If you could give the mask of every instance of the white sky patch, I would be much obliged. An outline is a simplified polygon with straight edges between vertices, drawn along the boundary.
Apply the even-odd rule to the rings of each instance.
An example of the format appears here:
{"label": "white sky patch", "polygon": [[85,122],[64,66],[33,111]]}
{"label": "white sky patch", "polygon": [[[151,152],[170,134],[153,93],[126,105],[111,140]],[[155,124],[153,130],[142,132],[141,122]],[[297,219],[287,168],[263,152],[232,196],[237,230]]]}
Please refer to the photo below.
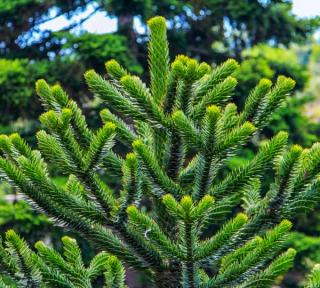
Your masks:
{"label": "white sky patch", "polygon": [[[115,32],[117,28],[117,19],[109,17],[105,11],[97,12],[87,20],[83,22],[81,26],[77,28],[72,30],[72,32],[86,31],[99,34],[110,33]],[[47,22],[39,26],[40,30],[45,30],[58,31],[66,27],[72,23],[79,21],[87,16],[94,11],[94,5],[89,5],[86,11],[77,15],[73,17],[71,23],[65,16],[61,16],[57,18]],[[293,0],[293,13],[300,17],[312,17],[320,15],[320,0]],[[135,17],[135,28],[138,33],[143,33],[145,28],[139,19]],[[55,15],[53,10],[53,14],[51,17]]]}
{"label": "white sky patch", "polygon": [[320,14],[320,1],[318,0],[293,0],[293,13],[300,17],[310,17],[319,16]]}
{"label": "white sky patch", "polygon": [[99,34],[116,32],[117,28],[117,19],[115,18],[111,18],[106,16],[106,12],[97,12],[97,13],[82,24],[82,29],[91,33],[95,33]]}
{"label": "white sky patch", "polygon": [[[72,32],[78,32],[81,30],[99,34],[116,32],[117,26],[117,19],[115,18],[108,17],[106,11],[98,11],[92,15],[89,19],[83,22],[80,27],[73,29]],[[67,27],[72,23],[78,22],[87,17],[94,12],[95,7],[92,5],[88,5],[88,8],[83,12],[76,15],[70,19],[68,19],[63,15],[59,17],[39,25],[39,30],[46,30],[57,31],[61,30],[66,27]],[[52,11],[49,16],[49,17],[53,17],[56,11]]]}

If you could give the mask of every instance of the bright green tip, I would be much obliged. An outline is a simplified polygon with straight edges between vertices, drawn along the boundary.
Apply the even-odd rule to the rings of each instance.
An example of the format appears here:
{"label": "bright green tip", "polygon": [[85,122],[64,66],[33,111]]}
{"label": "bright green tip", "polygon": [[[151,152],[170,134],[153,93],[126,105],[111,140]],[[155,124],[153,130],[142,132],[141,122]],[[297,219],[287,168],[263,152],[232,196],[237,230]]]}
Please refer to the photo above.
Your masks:
{"label": "bright green tip", "polygon": [[41,119],[39,120],[43,119],[56,118],[57,116],[56,112],[52,110],[50,110],[46,112],[42,114],[41,114],[39,118]]}
{"label": "bright green tip", "polygon": [[61,90],[62,89],[60,85],[61,84],[55,84],[50,88],[53,90]]}
{"label": "bright green tip", "polygon": [[196,59],[190,58],[187,60],[187,64],[189,68],[190,67],[192,69],[196,68],[198,64],[198,61]]}
{"label": "bright green tip", "polygon": [[177,55],[174,61],[175,62],[180,62],[184,64],[187,64],[189,60],[192,60],[187,56],[182,54],[178,54],[180,55]]}
{"label": "bright green tip", "polygon": [[291,147],[291,151],[294,153],[300,153],[304,150],[303,149],[300,145],[296,144]]}
{"label": "bright green tip", "polygon": [[125,75],[121,77],[120,81],[123,85],[124,84],[128,83],[133,80],[133,76],[129,75]]}
{"label": "bright green tip", "polygon": [[128,153],[126,156],[126,160],[130,160],[128,161],[135,160],[136,159],[136,155],[133,153]]}
{"label": "bright green tip", "polygon": [[184,66],[182,62],[175,60],[177,61],[174,61],[171,65],[172,70],[179,75],[179,74],[182,75],[183,75],[183,74],[185,70]]}
{"label": "bright green tip", "polygon": [[160,16],[156,16],[152,18],[147,21],[147,25],[148,25],[150,29],[157,28],[155,29],[162,27],[166,27],[166,19],[164,17]]}
{"label": "bright green tip", "polygon": [[292,78],[284,76],[280,75],[282,76],[279,76],[277,80],[277,84],[282,86],[289,90],[292,90],[295,86],[296,82]]}
{"label": "bright green tip", "polygon": [[34,246],[35,246],[36,249],[40,249],[40,248],[45,246],[44,242],[40,240],[41,241],[37,241]]}
{"label": "bright green tip", "polygon": [[259,84],[257,85],[262,86],[268,88],[270,88],[272,85],[272,81],[266,78],[262,78],[259,82]]}
{"label": "bright green tip", "polygon": [[119,261],[117,257],[113,255],[109,256],[108,260],[109,264],[113,265],[114,264],[118,264]]}
{"label": "bright green tip", "polygon": [[123,76],[127,74],[127,72],[116,60],[112,59],[108,61],[105,64],[106,71],[114,78],[115,78],[118,80]]}
{"label": "bright green tip", "polygon": [[180,201],[180,205],[185,209],[189,209],[192,205],[192,199],[189,195],[185,195],[185,197],[184,195]]}
{"label": "bright green tip", "polygon": [[59,84],[56,84],[52,86],[51,89],[52,93],[57,94],[63,93],[63,89],[62,88]]}
{"label": "bright green tip", "polygon": [[65,115],[72,115],[72,110],[68,108],[63,108],[62,110],[62,114]]}
{"label": "bright green tip", "polygon": [[316,264],[313,269],[313,271],[320,271],[320,264]]}
{"label": "bright green tip", "polygon": [[17,236],[17,235],[13,229],[9,229],[5,234],[7,238],[13,237]]}
{"label": "bright green tip", "polygon": [[236,69],[240,66],[238,62],[234,59],[229,59],[224,63],[229,66],[230,66],[230,68]]}
{"label": "bright green tip", "polygon": [[9,138],[7,135],[3,134],[0,135],[0,140],[4,141],[2,140],[6,139],[10,139]]}
{"label": "bright green tip", "polygon": [[42,130],[40,130],[36,132],[36,136],[37,138],[42,137],[46,135],[46,131]]}
{"label": "bright green tip", "polygon": [[206,108],[207,113],[213,114],[217,114],[220,113],[220,108],[218,106],[214,105],[211,105]]}
{"label": "bright green tip", "polygon": [[201,76],[209,72],[210,72],[211,69],[210,65],[204,62],[203,62],[201,63],[200,63],[198,68],[198,72],[200,75]]}
{"label": "bright green tip", "polygon": [[51,89],[51,91],[53,96],[56,100],[61,106],[66,106],[68,102],[69,99],[66,93],[65,92],[59,84],[55,84]]}
{"label": "bright green tip", "polygon": [[106,122],[104,125],[104,129],[111,131],[115,131],[116,129],[116,125],[112,122]]}
{"label": "bright green tip", "polygon": [[134,140],[132,144],[133,148],[138,148],[143,146],[143,142],[140,140]]}
{"label": "bright green tip", "polygon": [[136,206],[132,205],[128,206],[126,210],[127,214],[133,214],[137,212],[138,212],[138,210]]}
{"label": "bright green tip", "polygon": [[278,138],[287,139],[288,137],[288,133],[284,131],[280,131],[276,136]]}
{"label": "bright green tip", "polygon": [[71,240],[71,238],[67,236],[64,236],[60,239],[63,241],[67,241]]}
{"label": "bright green tip", "polygon": [[255,131],[256,129],[256,128],[252,123],[247,121],[247,123],[246,121],[243,125],[243,129],[244,128],[251,131]]}
{"label": "bright green tip", "polygon": [[21,138],[19,134],[17,133],[13,133],[9,135],[10,140],[15,141],[16,140],[20,140]]}
{"label": "bright green tip", "polygon": [[263,240],[264,239],[260,236],[257,236],[253,239],[258,242],[262,242]]}
{"label": "bright green tip", "polygon": [[108,115],[110,114],[110,110],[106,108],[102,109],[104,110],[101,110],[99,114],[101,115],[99,116]]}
{"label": "bright green tip", "polygon": [[62,242],[71,242],[76,243],[76,240],[75,239],[68,236],[64,236],[61,238]]}
{"label": "bright green tip", "polygon": [[232,103],[228,103],[225,108],[225,113],[231,113],[229,112],[233,113],[237,113],[237,105],[235,103],[231,102]]}
{"label": "bright green tip", "polygon": [[231,76],[228,76],[225,81],[230,83],[230,85],[235,86],[236,86],[238,82],[236,78]]}
{"label": "bright green tip", "polygon": [[108,61],[105,63],[105,66],[107,70],[116,68],[120,68],[120,65],[116,60],[112,59]]}
{"label": "bright green tip", "polygon": [[38,91],[42,89],[43,88],[47,88],[48,86],[47,82],[43,79],[39,79],[38,81],[37,79],[35,86],[36,86],[36,90]]}
{"label": "bright green tip", "polygon": [[214,201],[214,197],[213,197],[210,195],[205,195],[202,199],[202,201],[209,202],[210,202],[210,203]]}
{"label": "bright green tip", "polygon": [[127,74],[126,73],[126,72],[116,60],[112,59],[113,60],[110,60],[105,63],[105,67],[107,71],[111,76],[116,78],[118,79]]}
{"label": "bright green tip", "polygon": [[183,117],[184,113],[180,110],[176,111],[172,114],[172,119],[175,120],[179,119],[179,118]]}
{"label": "bright green tip", "polygon": [[283,227],[288,227],[286,228],[291,229],[292,225],[293,225],[292,222],[286,219],[284,220],[282,220],[279,225]]}
{"label": "bright green tip", "polygon": [[133,167],[137,165],[137,158],[135,154],[136,153],[128,153],[126,156],[126,162],[129,167]]}
{"label": "bright green tip", "polygon": [[39,119],[41,123],[47,127],[54,129],[57,125],[61,123],[61,121],[58,116],[58,115],[55,111],[51,110],[50,110],[40,115]]}
{"label": "bright green tip", "polygon": [[92,78],[97,76],[97,72],[96,74],[95,70],[91,69],[87,71],[84,73],[85,80],[86,79],[88,81],[90,81]]}
{"label": "bright green tip", "polygon": [[296,81],[290,78],[287,78],[287,80],[289,84],[292,88],[290,89],[293,89],[295,87],[296,83]]}
{"label": "bright green tip", "polygon": [[287,253],[293,256],[296,255],[297,251],[295,249],[291,248],[290,247],[287,251]]}
{"label": "bright green tip", "polygon": [[0,135],[0,149],[7,151],[9,151],[11,146],[11,142],[8,136],[6,135]]}
{"label": "bright green tip", "polygon": [[52,86],[51,89],[52,93],[55,94],[59,94],[64,93],[62,87],[58,84],[56,84]]}
{"label": "bright green tip", "polygon": [[37,80],[35,85],[36,91],[36,92],[40,97],[45,99],[50,98],[51,94],[51,92],[50,87],[44,79],[39,79],[41,80]]}
{"label": "bright green tip", "polygon": [[236,219],[241,221],[245,223],[246,222],[248,221],[248,216],[247,215],[243,213],[239,213],[236,217]]}
{"label": "bright green tip", "polygon": [[169,202],[174,201],[175,203],[175,201],[174,197],[170,194],[167,194],[162,197],[163,202]]}
{"label": "bright green tip", "polygon": [[8,135],[2,134],[0,136],[0,140],[2,141],[6,140],[7,142],[9,139]]}
{"label": "bright green tip", "polygon": [[110,120],[111,114],[110,110],[105,108],[106,109],[104,109],[99,113],[101,118],[103,122],[106,122]]}
{"label": "bright green tip", "polygon": [[14,145],[18,144],[22,142],[22,140],[21,136],[17,133],[12,133],[13,134],[9,135],[9,138]]}

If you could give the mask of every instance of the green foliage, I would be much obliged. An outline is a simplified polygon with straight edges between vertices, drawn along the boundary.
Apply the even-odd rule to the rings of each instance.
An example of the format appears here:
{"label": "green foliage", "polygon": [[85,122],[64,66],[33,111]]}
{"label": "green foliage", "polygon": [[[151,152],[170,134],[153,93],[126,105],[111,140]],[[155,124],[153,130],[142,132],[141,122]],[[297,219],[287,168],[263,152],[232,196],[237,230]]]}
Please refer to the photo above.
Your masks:
{"label": "green foliage", "polygon": [[[85,34],[76,37],[66,33],[68,41],[61,51],[62,55],[58,56],[51,60],[41,60],[31,61],[27,59],[17,59],[13,60],[5,59],[0,59],[0,100],[2,104],[0,108],[1,118],[1,124],[12,126],[19,116],[22,121],[31,121],[35,119],[41,111],[41,106],[34,90],[34,82],[45,75],[50,82],[63,84],[70,94],[75,96],[81,102],[88,98],[86,88],[83,82],[82,75],[87,68],[94,65],[101,73],[104,69],[106,59],[117,58],[123,64],[129,67],[130,72],[142,73],[142,68],[137,63],[129,51],[125,38],[117,35],[89,35]],[[69,54],[64,52],[69,49]],[[31,134],[24,130],[25,134]],[[15,129],[12,131],[19,131],[19,129]]]}
{"label": "green foliage", "polygon": [[18,61],[20,60],[12,60],[1,59],[0,62],[0,71],[1,69],[0,80],[1,89],[0,93],[1,97],[1,102],[5,105],[21,106],[25,106],[29,99],[32,95],[32,90],[27,84],[27,77],[29,77],[27,70],[23,67],[27,65],[27,60]]}
{"label": "green foliage", "polygon": [[[44,215],[40,215],[33,212],[31,208],[26,202],[21,199],[19,199],[17,195],[11,194],[14,192],[9,188],[7,183],[1,183],[0,188],[0,193],[1,197],[0,204],[0,224],[3,229],[8,229],[8,227],[13,227],[18,230],[22,234],[30,234],[35,226],[38,230],[42,226],[48,225],[49,224],[47,219]],[[6,199],[10,197],[10,196],[14,199]]]}
{"label": "green foliage", "polygon": [[[0,99],[2,104],[0,108],[1,114],[2,114],[1,123],[7,124],[14,120],[15,122],[18,117],[29,120],[35,119],[40,112],[40,107],[38,99],[35,94],[34,87],[34,82],[40,77],[46,74],[50,80],[65,83],[69,82],[74,82],[67,87],[72,91],[75,87],[73,85],[79,86],[82,80],[76,78],[74,73],[77,68],[75,62],[67,59],[63,60],[57,57],[54,62],[44,60],[33,62],[26,59],[18,59],[14,60],[2,59],[0,61],[1,70],[0,77],[1,88],[0,89]],[[31,105],[34,109],[29,109]],[[73,81],[69,81],[72,77]],[[80,98],[83,97],[80,93]]]}
{"label": "green foliage", "polygon": [[316,265],[311,273],[309,277],[308,282],[306,286],[308,288],[316,288],[320,286],[320,269],[319,265]]}
{"label": "green foliage", "polygon": [[296,260],[297,262],[296,269],[302,272],[309,271],[315,264],[320,262],[320,256],[319,252],[320,246],[320,241],[319,237],[313,236],[309,236],[301,232],[293,232],[290,238],[290,244],[293,248],[297,250],[297,255]]}
{"label": "green foliage", "polygon": [[[85,77],[90,90],[104,101],[110,110],[102,110],[101,115],[104,125],[96,131],[89,128],[85,118],[75,102],[69,98],[59,85],[51,86],[41,79],[35,85],[46,110],[40,117],[43,129],[37,133],[38,150],[34,150],[17,134],[0,136],[0,175],[30,198],[33,204],[58,222],[79,233],[98,248],[116,256],[127,265],[145,273],[150,284],[162,287],[268,287],[292,266],[295,253],[293,249],[284,250],[292,225],[290,221],[299,213],[310,211],[319,200],[320,143],[316,143],[309,149],[303,149],[299,146],[288,146],[288,135],[284,131],[260,144],[258,151],[251,159],[236,169],[225,169],[229,161],[260,132],[294,88],[295,82],[290,78],[280,75],[273,86],[268,80],[261,80],[250,93],[240,113],[235,104],[230,102],[238,81],[230,75],[239,67],[235,60],[229,60],[215,68],[181,55],[169,66],[165,21],[161,16],[149,20],[151,36],[149,44],[150,88],[139,78],[130,74],[115,61],[105,64],[111,78],[105,79],[93,70],[86,72]],[[89,287],[92,274],[83,265],[78,247],[73,241],[64,240],[65,258],[41,244],[36,245],[41,262],[39,275],[36,258],[16,235],[8,242],[17,255],[17,263],[5,268],[6,271],[23,271],[25,279],[36,285],[44,272],[53,277],[76,287],[80,283]],[[123,286],[124,269],[113,256],[105,267],[107,280]],[[57,185],[52,177],[51,164],[55,171],[64,174],[68,179],[66,185]],[[118,185],[112,189],[103,181],[109,172],[118,180]],[[113,149],[115,143],[121,143],[129,152],[125,159]],[[264,176],[272,169],[275,175],[272,184],[264,183]],[[57,274],[51,274],[51,266],[58,268]]]}
{"label": "green foliage", "polygon": [[[68,1],[54,0],[13,0],[2,2],[0,8],[0,38],[4,42],[0,48],[0,54],[5,57],[16,58],[48,59],[53,54],[57,55],[65,42],[57,40],[55,32],[45,30],[39,31],[39,24],[48,22],[52,17],[53,10],[56,17],[64,16],[71,20],[70,24],[62,28],[60,32],[72,31],[73,27],[78,29],[86,17],[73,17],[86,10],[89,5],[96,10],[88,16],[88,18],[98,11],[104,11],[111,17],[115,17],[118,21],[117,34],[125,36],[134,55],[145,68],[147,63],[140,56],[140,52],[143,48],[146,38],[134,30],[134,19],[139,18],[144,26],[148,17],[158,14],[166,16],[171,25],[168,34],[174,54],[182,53],[211,62],[234,56],[240,58],[241,50],[262,43],[267,43],[271,41],[276,45],[281,44],[288,45],[292,42],[301,42],[317,29],[319,22],[318,16],[307,20],[299,18],[292,13],[292,1],[280,0],[261,1],[231,0],[226,3],[220,0],[191,0],[187,1],[167,0],[163,1],[149,0],[145,1],[137,0],[119,0],[115,1],[89,0],[72,0]],[[100,39],[107,38],[101,35]],[[88,35],[93,38],[97,36]],[[34,41],[29,41],[34,37]],[[212,45],[212,50],[208,49]]]}
{"label": "green foliage", "polygon": [[167,39],[166,30],[166,20],[162,17],[155,17],[148,21],[148,25],[151,31],[150,45],[148,46],[149,52],[149,62],[151,82],[151,93],[157,103],[161,102],[161,100],[165,97],[166,93],[168,79],[169,61],[169,55]]}
{"label": "green foliage", "polygon": [[248,88],[252,89],[261,78],[269,79],[274,81],[279,75],[284,75],[292,78],[296,80],[295,90],[299,92],[288,98],[285,104],[272,116],[270,124],[263,130],[263,134],[269,137],[280,131],[288,131],[290,138],[290,142],[310,146],[317,139],[314,135],[318,133],[319,126],[304,115],[303,106],[312,100],[308,95],[302,94],[307,85],[310,76],[306,66],[293,46],[290,50],[281,47],[276,48],[261,44],[252,48],[244,50],[242,53],[243,60],[239,69],[235,72],[235,76],[239,81],[239,85],[234,98],[236,102],[241,105],[245,102],[244,95],[246,95]]}
{"label": "green foliage", "polygon": [[120,35],[112,34],[100,34],[84,33],[77,36],[70,33],[57,32],[54,37],[59,41],[63,40],[66,43],[62,45],[60,53],[64,54],[66,52],[76,58],[77,63],[81,62],[86,67],[95,67],[99,71],[103,71],[104,61],[115,58],[124,66],[129,68],[130,72],[141,74],[142,72],[142,67],[137,62],[132,53],[125,37]]}
{"label": "green foliage", "polygon": [[280,131],[287,131],[290,135],[290,142],[295,143],[309,147],[318,139],[319,128],[320,128],[318,123],[305,114],[306,109],[304,108],[312,104],[312,100],[310,97],[297,95],[297,97],[293,97],[288,99],[284,105],[278,111],[272,118],[270,125],[264,131],[265,135],[272,135]]}
{"label": "green foliage", "polygon": [[[305,65],[301,61],[293,49],[289,50],[284,48],[278,47],[277,48],[268,46],[264,44],[260,44],[249,49],[247,49],[242,52],[244,71],[240,69],[237,74],[240,81],[244,81],[251,86],[252,86],[262,77],[273,79],[279,75],[284,75],[295,79],[296,83],[296,89],[301,90],[306,84],[310,75],[306,69]],[[254,78],[250,75],[250,71],[257,73]],[[257,71],[252,69],[260,69]],[[248,73],[241,73],[245,71]],[[259,65],[256,65],[258,61]],[[248,82],[250,78],[251,82]]]}
{"label": "green foliage", "polygon": [[[175,17],[170,18],[173,27],[169,32],[169,38],[173,44],[173,48],[176,53],[191,53],[192,56],[211,62],[226,58],[232,56],[240,59],[242,51],[248,47],[252,47],[260,43],[269,43],[275,46],[282,44],[286,46],[293,42],[298,43],[303,41],[315,31],[319,24],[319,17],[304,19],[299,18],[292,12],[292,1],[281,0],[259,1],[233,0],[226,1],[218,0],[191,0],[185,2],[190,5],[180,7],[177,5],[172,6],[177,10]],[[207,51],[210,46],[212,47],[211,51]]]}
{"label": "green foliage", "polygon": [[1,270],[7,272],[0,280],[1,287],[81,287],[85,288],[93,287],[94,281],[100,276],[105,275],[105,288],[126,288],[123,282],[124,274],[124,268],[115,256],[111,256],[104,252],[97,254],[86,267],[83,261],[80,249],[75,239],[65,236],[62,238],[63,246],[63,256],[51,248],[47,246],[44,242],[40,241],[35,244],[37,252],[33,252],[27,245],[25,241],[21,238],[13,231],[9,230],[6,234],[4,243],[1,238],[0,251],[1,258],[0,263]]}

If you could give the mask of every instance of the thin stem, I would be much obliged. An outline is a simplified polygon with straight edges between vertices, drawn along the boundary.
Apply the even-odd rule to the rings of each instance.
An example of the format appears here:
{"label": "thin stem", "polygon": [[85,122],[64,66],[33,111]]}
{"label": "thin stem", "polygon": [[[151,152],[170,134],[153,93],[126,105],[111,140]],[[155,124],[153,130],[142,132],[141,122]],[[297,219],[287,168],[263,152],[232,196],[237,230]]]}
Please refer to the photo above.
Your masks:
{"label": "thin stem", "polygon": [[167,166],[168,175],[171,179],[176,180],[180,169],[182,164],[183,154],[183,149],[182,140],[180,136],[177,131],[173,131],[171,139],[171,143],[170,152],[169,158]]}
{"label": "thin stem", "polygon": [[204,157],[204,163],[202,169],[199,169],[198,179],[198,183],[196,183],[194,194],[195,199],[201,199],[205,194],[208,188],[210,181],[211,183],[210,171],[212,159],[212,155],[209,154],[211,153],[205,153],[203,157]]}
{"label": "thin stem", "polygon": [[183,282],[183,287],[186,288],[195,288],[195,265],[193,259],[193,247],[194,247],[192,231],[192,223],[191,223],[186,220],[185,223],[185,241],[187,252],[187,259],[185,263],[184,274],[185,274],[185,278]]}

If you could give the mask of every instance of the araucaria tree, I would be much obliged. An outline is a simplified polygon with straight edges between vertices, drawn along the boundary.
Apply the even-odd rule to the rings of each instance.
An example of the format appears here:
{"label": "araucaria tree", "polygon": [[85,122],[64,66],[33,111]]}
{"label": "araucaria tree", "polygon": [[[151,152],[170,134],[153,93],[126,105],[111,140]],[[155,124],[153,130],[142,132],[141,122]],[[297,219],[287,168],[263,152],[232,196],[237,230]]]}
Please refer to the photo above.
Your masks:
{"label": "araucaria tree", "polygon": [[[145,273],[149,287],[270,287],[279,276],[284,274],[294,262],[295,250],[286,248],[286,240],[292,225],[290,221],[297,213],[309,211],[319,199],[320,143],[304,150],[299,146],[287,147],[287,133],[280,133],[260,144],[257,152],[251,160],[233,171],[228,168],[228,161],[259,133],[275,110],[280,106],[294,86],[293,79],[279,77],[275,85],[263,78],[249,95],[241,112],[230,99],[238,81],[231,76],[239,65],[232,59],[215,68],[184,56],[177,56],[170,66],[165,18],[156,17],[147,22],[150,29],[149,53],[150,89],[137,77],[131,75],[114,60],[105,63],[108,75],[106,80],[91,69],[84,76],[92,92],[106,102],[108,109],[101,111],[103,127],[97,131],[90,130],[79,108],[58,85],[51,87],[43,80],[37,81],[36,88],[47,111],[39,117],[44,129],[37,133],[39,150],[32,150],[19,135],[0,136],[1,155],[0,162],[1,175],[30,199],[33,204],[60,223],[79,233],[103,251],[95,257],[87,268],[83,264],[78,246],[73,239],[63,238],[65,249],[64,257],[40,242],[35,245],[38,252],[33,252],[12,230],[7,233],[5,243],[1,248],[1,271],[23,287],[92,287],[94,278],[105,273],[106,287],[124,287],[124,265]],[[58,185],[52,180],[47,160],[55,169],[69,177],[65,186]],[[319,269],[315,268],[307,287],[320,287]],[[128,153],[124,156],[117,155],[113,147],[118,142],[122,143]],[[105,183],[106,175],[118,179],[119,185],[112,189]],[[274,175],[274,181],[268,188],[263,181],[266,174]]]}

